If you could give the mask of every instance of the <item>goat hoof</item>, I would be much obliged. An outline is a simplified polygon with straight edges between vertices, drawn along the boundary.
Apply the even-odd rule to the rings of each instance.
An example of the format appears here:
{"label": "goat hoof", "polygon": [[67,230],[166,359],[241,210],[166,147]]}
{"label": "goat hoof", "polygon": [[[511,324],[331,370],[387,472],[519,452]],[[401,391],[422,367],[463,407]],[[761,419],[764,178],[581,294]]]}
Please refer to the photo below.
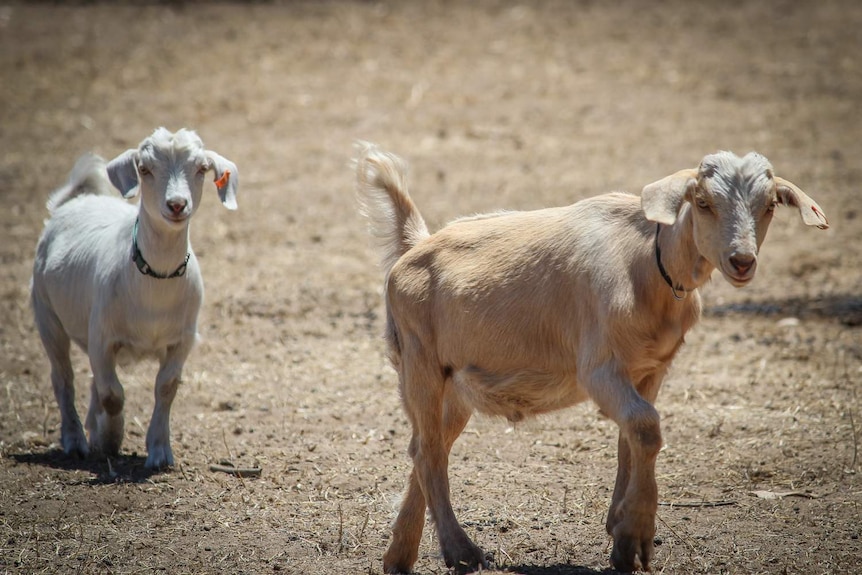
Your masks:
{"label": "goat hoof", "polygon": [[454,570],[458,575],[462,575],[479,571],[483,569],[488,569],[488,559],[482,549],[471,543],[459,549],[454,553],[444,553],[445,562],[447,567]]}
{"label": "goat hoof", "polygon": [[72,445],[64,445],[63,452],[66,456],[73,457],[83,460],[88,458],[90,452],[89,447],[85,441],[83,444],[76,443]]}
{"label": "goat hoof", "polygon": [[415,558],[411,561],[403,557],[393,557],[392,553],[387,552],[384,556],[383,563],[383,572],[388,575],[404,574],[408,574],[412,572],[412,566],[415,562]]}
{"label": "goat hoof", "polygon": [[[387,574],[404,574],[412,572],[412,568],[418,557],[418,548],[419,542],[410,539],[406,540],[401,537],[394,536],[393,539],[383,557],[383,572]],[[400,533],[403,537],[404,532]]]}
{"label": "goat hoof", "polygon": [[145,463],[145,468],[155,470],[159,470],[174,467],[174,459],[170,447],[165,448],[157,448],[149,451],[147,459]]}
{"label": "goat hoof", "polygon": [[653,553],[653,542],[652,538],[642,541],[632,537],[620,537],[615,540],[610,559],[611,567],[618,572],[630,573],[638,570],[649,571],[649,566]]}
{"label": "goat hoof", "polygon": [[83,431],[66,434],[62,435],[61,442],[64,454],[68,456],[76,456],[82,459],[86,459],[89,455],[90,449]]}
{"label": "goat hoof", "polygon": [[383,572],[388,575],[394,575],[407,574],[411,573],[411,567],[400,565],[396,563],[388,563],[384,558],[384,563]]}

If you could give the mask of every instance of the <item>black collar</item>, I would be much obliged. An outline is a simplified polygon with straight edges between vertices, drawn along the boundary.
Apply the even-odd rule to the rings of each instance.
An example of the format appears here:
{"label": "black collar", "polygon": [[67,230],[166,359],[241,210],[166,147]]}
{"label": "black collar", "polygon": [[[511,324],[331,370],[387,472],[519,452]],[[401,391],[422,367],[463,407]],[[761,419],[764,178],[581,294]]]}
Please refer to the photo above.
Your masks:
{"label": "black collar", "polygon": [[[656,227],[655,242],[654,241],[657,266],[662,277],[671,288],[675,299],[682,300],[686,297],[688,292],[693,290],[687,290],[680,284],[675,285],[667,271],[662,264],[661,255],[661,250],[659,244],[659,233],[662,225],[659,222]],[[679,292],[683,293],[681,296]]]}
{"label": "black collar", "polygon": [[153,270],[144,258],[138,246],[137,240],[138,226],[139,221],[136,219],[133,230],[133,244],[132,259],[141,273],[148,276],[159,279],[169,279],[183,276],[186,272],[188,262],[190,257],[190,253],[186,254],[184,261],[172,274],[161,274]]}

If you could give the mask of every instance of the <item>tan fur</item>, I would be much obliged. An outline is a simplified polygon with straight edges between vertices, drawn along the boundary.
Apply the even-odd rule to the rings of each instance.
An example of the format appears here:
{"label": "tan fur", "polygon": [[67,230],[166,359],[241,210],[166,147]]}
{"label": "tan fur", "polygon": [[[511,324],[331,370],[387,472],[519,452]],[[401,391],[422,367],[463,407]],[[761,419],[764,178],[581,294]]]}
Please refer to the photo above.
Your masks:
{"label": "tan fur", "polygon": [[[415,465],[384,563],[386,573],[409,572],[416,559],[426,504],[434,520],[447,566],[466,573],[486,564],[484,555],[458,524],[450,503],[447,471],[449,450],[474,411],[518,420],[592,399],[620,428],[618,473],[606,527],[615,540],[610,562],[621,571],[648,567],[652,556],[657,500],[655,461],[661,445],[660,418],[653,405],[662,380],[688,329],[698,320],[702,306],[696,288],[705,282],[717,264],[700,253],[695,228],[699,217],[688,204],[692,189],[712,190],[694,170],[685,170],[650,188],[645,209],[637,196],[620,193],[602,195],[564,207],[525,212],[504,212],[458,219],[431,236],[418,237],[408,229],[391,226],[385,253],[386,269],[387,342],[399,379],[403,404],[414,430],[409,452]],[[393,198],[386,212],[392,222],[422,221],[395,172],[404,169],[403,161],[366,144],[357,163],[359,194]],[[643,209],[668,225],[663,227],[659,240],[667,273],[691,292],[679,301],[657,270],[654,245],[656,223],[647,219]],[[388,186],[377,190],[368,184],[383,177],[368,170],[380,170]],[[731,159],[721,157],[720,170],[742,169]],[[727,222],[717,228],[749,229]],[[712,233],[712,227],[700,221],[700,229]],[[728,219],[740,217],[735,209]]]}

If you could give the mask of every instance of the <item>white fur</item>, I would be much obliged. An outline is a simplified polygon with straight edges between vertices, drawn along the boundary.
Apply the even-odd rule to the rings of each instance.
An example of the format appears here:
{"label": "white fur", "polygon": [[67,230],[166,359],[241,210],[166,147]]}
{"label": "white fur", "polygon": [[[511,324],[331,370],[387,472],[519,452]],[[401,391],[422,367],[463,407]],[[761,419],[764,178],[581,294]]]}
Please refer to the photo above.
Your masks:
{"label": "white fur", "polygon": [[[203,295],[203,283],[197,261],[189,243],[189,223],[200,202],[205,172],[214,170],[218,178],[229,170],[228,185],[218,189],[226,206],[234,207],[238,177],[235,164],[205,149],[194,131],[181,130],[174,134],[160,127],[137,148],[125,152],[106,166],[101,158],[86,154],[77,162],[66,185],[52,194],[48,206],[51,216],[38,243],[31,286],[31,297],[36,324],[51,365],[51,380],[61,414],[61,440],[64,451],[84,456],[93,452],[117,454],[124,434],[124,393],[115,370],[120,357],[153,356],[161,362],[155,386],[155,405],[146,440],[149,469],[174,465],[169,428],[170,409],[180,381],[183,365],[197,337],[197,318]],[[86,421],[88,443],[74,404],[73,374],[69,354],[72,340],[88,354],[93,374],[90,406]],[[139,222],[137,240],[140,251],[153,270],[166,276],[178,268],[189,254],[185,275],[163,280],[142,274],[132,259],[132,237],[136,218]],[[103,194],[111,193],[110,177],[126,197],[142,194],[139,207]]]}

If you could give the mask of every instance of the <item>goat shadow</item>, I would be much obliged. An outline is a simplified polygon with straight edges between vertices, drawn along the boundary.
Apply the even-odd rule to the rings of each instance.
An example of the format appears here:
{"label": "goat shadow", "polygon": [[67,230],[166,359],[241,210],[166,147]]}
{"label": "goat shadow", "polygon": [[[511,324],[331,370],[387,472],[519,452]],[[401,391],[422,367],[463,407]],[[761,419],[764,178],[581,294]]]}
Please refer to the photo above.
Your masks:
{"label": "goat shadow", "polygon": [[530,565],[508,566],[499,569],[505,573],[510,573],[513,575],[617,575],[618,572],[609,568],[602,570],[598,570],[582,566],[566,564],[557,564],[559,565],[539,566]]}
{"label": "goat shadow", "polygon": [[84,458],[64,453],[60,448],[50,448],[45,451],[31,451],[20,453],[14,453],[7,455],[19,464],[36,465],[64,471],[81,471],[90,473],[94,477],[83,482],[92,485],[103,485],[121,483],[145,483],[153,476],[163,471],[145,468],[146,458],[140,456],[135,453],[128,455],[122,454],[113,458],[105,456]]}
{"label": "goat shadow", "polygon": [[769,317],[796,317],[802,319],[825,320],[829,321],[836,320],[843,325],[849,327],[857,327],[862,326],[862,294],[833,294],[825,296],[809,298],[799,297],[780,299],[771,299],[758,301],[749,300],[739,303],[734,303],[705,307],[704,315],[710,317],[725,317],[735,315],[747,315]]}

